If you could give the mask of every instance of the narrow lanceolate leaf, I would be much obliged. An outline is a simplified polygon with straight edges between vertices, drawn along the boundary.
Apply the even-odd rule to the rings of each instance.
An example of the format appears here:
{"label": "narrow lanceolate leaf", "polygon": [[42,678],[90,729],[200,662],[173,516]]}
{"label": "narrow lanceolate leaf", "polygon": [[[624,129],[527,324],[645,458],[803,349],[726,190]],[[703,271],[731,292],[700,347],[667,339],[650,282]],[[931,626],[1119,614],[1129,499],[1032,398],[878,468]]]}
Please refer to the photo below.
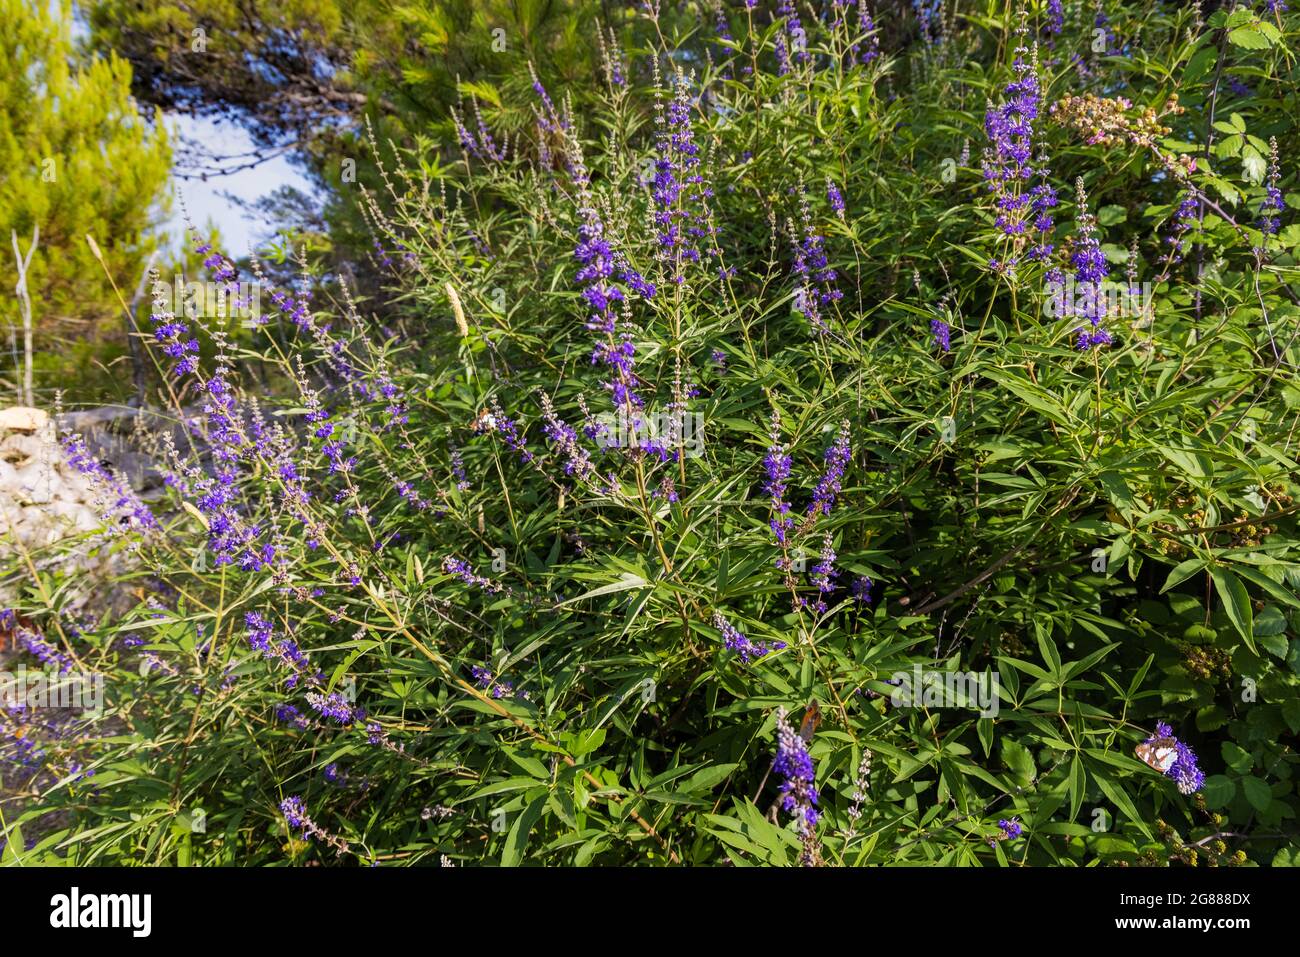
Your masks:
{"label": "narrow lanceolate leaf", "polygon": [[1253,632],[1253,612],[1248,592],[1238,577],[1229,569],[1221,565],[1211,566],[1210,572],[1215,588],[1229,620],[1252,652],[1256,651]]}
{"label": "narrow lanceolate leaf", "polygon": [[517,866],[523,860],[532,830],[541,816],[547,801],[547,794],[544,792],[533,798],[516,817],[509,830],[501,861],[502,866],[507,867]]}
{"label": "narrow lanceolate leaf", "polygon": [[588,599],[632,589],[647,587],[649,583],[642,577],[631,573],[622,573],[619,581],[595,588],[581,595],[561,603],[561,605],[570,605]]}

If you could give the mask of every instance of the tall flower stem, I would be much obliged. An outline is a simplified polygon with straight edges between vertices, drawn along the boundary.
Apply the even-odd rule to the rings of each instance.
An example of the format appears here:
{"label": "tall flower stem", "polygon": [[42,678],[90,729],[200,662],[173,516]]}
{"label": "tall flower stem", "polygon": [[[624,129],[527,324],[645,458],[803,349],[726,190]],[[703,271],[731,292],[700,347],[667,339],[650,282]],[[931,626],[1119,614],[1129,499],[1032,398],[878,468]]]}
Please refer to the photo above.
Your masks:
{"label": "tall flower stem", "polygon": [[[643,464],[639,456],[635,471],[638,495],[642,514],[649,530],[666,575],[681,580],[664,548],[658,529],[658,524],[649,506]],[[689,635],[689,617],[684,600],[680,593],[674,590],[674,594],[681,618],[684,638]]]}

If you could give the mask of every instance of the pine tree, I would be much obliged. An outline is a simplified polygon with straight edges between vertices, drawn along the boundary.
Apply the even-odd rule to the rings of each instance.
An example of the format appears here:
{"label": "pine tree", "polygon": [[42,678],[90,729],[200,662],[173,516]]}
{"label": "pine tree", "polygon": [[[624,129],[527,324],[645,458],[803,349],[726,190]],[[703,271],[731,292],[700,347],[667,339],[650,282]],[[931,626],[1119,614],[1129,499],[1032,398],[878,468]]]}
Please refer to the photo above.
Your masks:
{"label": "pine tree", "polygon": [[161,241],[157,228],[168,213],[166,186],[170,174],[171,151],[161,115],[142,117],[132,97],[130,66],[119,57],[84,57],[73,40],[71,7],[67,0],[0,0],[0,124],[0,236],[3,240],[3,324],[19,326],[18,309],[11,292],[16,278],[10,232],[15,230],[25,255],[36,226],[41,237],[30,266],[28,285],[34,309],[38,366],[50,386],[69,353],[86,354],[86,343],[111,341],[120,350],[125,346],[124,317],[104,269],[95,258],[85,238],[88,233],[96,239],[113,280],[128,299],[139,283],[143,270]]}

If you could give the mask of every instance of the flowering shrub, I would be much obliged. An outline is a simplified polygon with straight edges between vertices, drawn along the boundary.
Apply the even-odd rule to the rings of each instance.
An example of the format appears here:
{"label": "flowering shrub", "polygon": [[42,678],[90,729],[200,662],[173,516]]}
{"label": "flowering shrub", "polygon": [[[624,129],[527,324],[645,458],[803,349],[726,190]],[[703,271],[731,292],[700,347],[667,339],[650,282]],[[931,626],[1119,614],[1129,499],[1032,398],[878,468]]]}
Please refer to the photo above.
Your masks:
{"label": "flowering shrub", "polygon": [[[367,197],[377,246],[392,277],[389,302],[356,302],[346,279],[319,271],[246,330],[156,311],[152,349],[193,441],[164,448],[168,497],[146,504],[110,490],[104,531],[80,547],[131,550],[138,607],[71,630],[58,575],[28,582],[21,626],[55,660],[105,677],[103,717],[41,748],[63,771],[9,828],[16,836],[55,809],[72,813],[27,851],[11,836],[8,853],[85,863],[638,864],[1087,864],[1288,862],[1297,852],[1296,736],[1300,729],[1296,253],[1294,20],[1281,6],[1209,10],[1176,3],[887,4],[728,4],[701,11],[702,40],[685,13],[640,13],[624,38],[601,36],[603,89],[559,91],[522,77],[513,110],[534,120],[510,134],[493,111],[467,102],[442,153],[371,142],[387,191]],[[204,247],[210,277],[234,285],[262,268]],[[31,749],[21,714],[10,712],[3,731]]]}

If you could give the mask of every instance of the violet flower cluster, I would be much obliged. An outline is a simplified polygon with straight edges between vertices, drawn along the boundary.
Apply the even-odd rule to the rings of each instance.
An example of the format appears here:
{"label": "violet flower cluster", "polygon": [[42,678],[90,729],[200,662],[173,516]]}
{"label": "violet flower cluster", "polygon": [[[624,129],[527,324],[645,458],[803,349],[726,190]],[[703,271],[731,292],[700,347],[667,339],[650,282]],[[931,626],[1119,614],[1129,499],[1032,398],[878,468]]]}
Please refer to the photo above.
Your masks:
{"label": "violet flower cluster", "polygon": [[199,342],[190,334],[189,325],[175,316],[167,307],[167,301],[161,292],[162,284],[156,284],[152,310],[150,318],[155,340],[163,353],[173,361],[172,372],[178,379],[195,373],[198,367]]}
{"label": "violet flower cluster", "polygon": [[470,487],[461,453],[459,449],[453,446],[449,450],[449,457],[452,476],[457,490],[464,491]]}
{"label": "violet flower cluster", "polygon": [[819,515],[829,516],[841,489],[846,469],[852,457],[848,422],[844,421],[834,442],[826,450],[824,454],[826,468],[814,491],[813,500],[808,509],[808,513],[812,517]]}
{"label": "violet flower cluster", "polygon": [[206,397],[203,409],[212,451],[214,474],[194,483],[198,494],[197,505],[207,521],[210,549],[217,565],[237,564],[244,571],[259,571],[275,559],[275,546],[269,543],[258,544],[263,530],[257,523],[246,521],[241,506],[243,502],[238,482],[239,472],[238,464],[246,444],[241,430],[238,403],[234,392],[226,380],[228,369],[221,365],[203,385]]}
{"label": "violet flower cluster", "polygon": [[330,719],[342,726],[346,727],[365,719],[366,715],[363,709],[356,708],[339,692],[329,692],[313,691],[306,694],[307,703],[322,717]]}
{"label": "violet flower cluster", "polygon": [[293,725],[300,730],[307,730],[310,726],[310,722],[304,717],[296,706],[286,703],[281,703],[274,709],[274,717],[277,722]]}
{"label": "violet flower cluster", "polygon": [[769,523],[778,545],[785,546],[787,542],[787,535],[795,522],[790,515],[791,507],[785,498],[792,465],[791,456],[787,454],[778,436],[779,422],[774,414],[772,423],[771,444],[764,458],[765,479],[764,490],[771,503],[772,516]]}
{"label": "violet flower cluster", "polygon": [[481,431],[485,429],[493,431],[500,435],[507,447],[518,453],[522,462],[526,464],[532,462],[534,457],[532,451],[527,448],[526,442],[516,422],[504,414],[503,410],[494,402],[489,416],[484,417],[480,421],[484,424],[475,430]]}
{"label": "violet flower cluster", "polygon": [[502,162],[505,158],[505,149],[497,147],[484,119],[477,99],[472,99],[472,108],[476,120],[477,138],[467,128],[458,109],[454,107],[450,110],[458,142],[464,152],[469,156],[492,162]]}
{"label": "violet flower cluster", "polygon": [[1048,34],[1058,35],[1062,32],[1064,21],[1063,0],[1047,0],[1046,11],[1048,19],[1045,29]]}
{"label": "violet flower cluster", "polygon": [[61,674],[66,674],[72,670],[75,663],[71,657],[64,653],[48,639],[29,628],[18,624],[16,615],[10,610],[6,609],[0,611],[0,626],[9,631],[13,631],[22,647],[45,665],[56,670]]}
{"label": "violet flower cluster", "polygon": [[203,261],[203,266],[209,270],[216,282],[224,284],[234,283],[238,276],[238,271],[232,262],[220,252],[213,249],[210,243],[200,242],[196,246],[196,253],[207,256]]}
{"label": "violet flower cluster", "polygon": [[817,599],[810,605],[816,614],[824,614],[827,610],[826,596],[833,592],[836,586],[834,581],[838,574],[834,566],[837,556],[834,550],[831,534],[827,533],[824,537],[822,550],[817,564],[813,566],[810,576],[811,583],[817,587],[819,594]]}
{"label": "violet flower cluster", "polygon": [[825,240],[813,226],[807,197],[801,199],[801,213],[803,229],[802,237],[794,240],[794,270],[798,284],[795,294],[794,309],[807,318],[816,334],[824,334],[829,328],[822,315],[822,308],[843,298],[843,293],[836,285],[837,271],[830,267],[825,249]]}
{"label": "violet flower cluster", "polygon": [[102,517],[107,523],[114,524],[124,521],[142,530],[158,530],[160,526],[149,508],[139,497],[126,479],[108,468],[90,452],[82,436],[70,433],[62,438],[61,444],[67,463],[76,471],[90,480],[107,511]]}
{"label": "violet flower cluster", "polygon": [[943,24],[940,18],[943,7],[942,0],[912,0],[912,6],[917,18],[922,38],[927,45],[933,45],[941,41]]}
{"label": "violet flower cluster", "polygon": [[787,713],[783,707],[777,710],[777,752],[774,758],[772,769],[779,779],[780,802],[782,809],[793,817],[798,832],[802,835],[810,833],[819,820],[818,793],[815,783],[815,768],[808,750],[807,744],[787,720]]}
{"label": "violet flower cluster", "polygon": [[600,59],[602,71],[611,89],[620,90],[626,86],[626,71],[622,51],[618,43],[617,36],[611,26],[608,39],[601,29],[597,29],[597,39],[600,52]]}
{"label": "violet flower cluster", "polygon": [[[1034,166],[1034,122],[1040,115],[1042,96],[1036,68],[1036,53],[1027,61],[1030,51],[1022,45],[1016,48],[1013,66],[1015,77],[1004,89],[1003,102],[997,106],[990,104],[985,114],[985,128],[990,146],[984,151],[983,176],[988,190],[992,195],[996,212],[995,225],[1001,232],[1015,240],[1015,251],[1031,238],[1031,228],[1036,237],[1027,254],[1030,260],[1043,261],[1053,251],[1047,239],[1055,225],[1050,211],[1057,205],[1056,192],[1046,182],[1048,170]],[[1019,252],[1013,251],[1001,262],[994,260],[989,266],[1000,271],[1013,272],[1019,261]],[[1040,182],[1031,189],[1028,184],[1036,175]],[[1024,24],[1016,31],[1023,36]]]}
{"label": "violet flower cluster", "polygon": [[306,810],[301,797],[292,796],[283,800],[279,806],[289,826],[294,829],[303,830],[314,829],[314,825]]}
{"label": "violet flower cluster", "polygon": [[842,222],[845,220],[845,216],[846,206],[841,192],[833,180],[827,177],[826,183],[827,189],[827,198],[832,210]]}
{"label": "violet flower cluster", "polygon": [[808,50],[807,35],[799,16],[796,3],[791,0],[780,0],[775,12],[776,17],[782,18],[782,26],[774,41],[779,75],[783,76],[790,72],[794,63],[803,64],[810,62],[811,56]]}
{"label": "violet flower cluster", "polygon": [[865,37],[865,50],[863,40],[857,41],[850,46],[849,54],[852,61],[863,65],[869,64],[879,57],[879,39],[877,29],[867,4],[867,0],[858,0],[856,9],[857,27],[857,32],[860,36]]}
{"label": "violet flower cluster", "polygon": [[496,680],[492,671],[485,665],[473,665],[470,670],[477,686],[489,691],[490,696],[494,699],[513,698],[516,694],[513,683],[506,679]]}
{"label": "violet flower cluster", "polygon": [[588,481],[595,474],[596,469],[586,449],[581,446],[577,431],[558,416],[548,395],[541,393],[541,401],[543,412],[543,432],[553,444],[563,463],[563,472],[567,476],[576,478],[580,482]]}
{"label": "violet flower cluster", "polygon": [[1176,264],[1182,261],[1185,251],[1186,234],[1193,228],[1197,221],[1199,206],[1199,194],[1193,189],[1188,192],[1175,211],[1171,233],[1165,240],[1170,247],[1170,263]]}
{"label": "violet flower cluster", "polygon": [[661,107],[657,116],[657,157],[651,191],[660,257],[667,263],[672,281],[679,284],[685,281],[684,264],[701,261],[700,241],[714,234],[708,202],[714,194],[701,173],[699,148],[694,139],[690,116],[691,106],[688,83],[680,72],[676,75],[672,94]]}
{"label": "violet flower cluster", "polygon": [[443,560],[443,569],[444,573],[458,578],[466,584],[471,586],[480,588],[491,593],[501,592],[503,586],[499,583],[475,573],[471,566],[463,560],[448,556]]}
{"label": "violet flower cluster", "polygon": [[531,61],[528,65],[533,90],[541,102],[541,109],[534,108],[539,128],[543,133],[547,133],[567,130],[569,125],[567,120],[559,114],[544,86],[541,82]]}
{"label": "violet flower cluster", "polygon": [[769,647],[766,643],[753,641],[728,621],[723,615],[715,612],[711,621],[721,634],[724,645],[727,649],[737,654],[744,664],[763,657],[772,652],[786,649],[787,643],[778,640]]}
{"label": "violet flower cluster", "polygon": [[1112,337],[1102,324],[1106,314],[1106,299],[1101,293],[1101,287],[1109,275],[1109,268],[1100,246],[1096,221],[1088,209],[1082,178],[1077,179],[1078,213],[1076,243],[1069,260],[1075,269],[1075,279],[1085,292],[1082,310],[1076,313],[1089,320],[1090,328],[1081,326],[1076,330],[1078,351],[1086,352],[1095,347],[1111,345]]}
{"label": "violet flower cluster", "polygon": [[1200,790],[1205,781],[1205,775],[1200,768],[1197,757],[1190,747],[1173,736],[1171,726],[1164,722],[1157,722],[1155,733],[1143,742],[1150,747],[1171,741],[1175,752],[1175,758],[1163,773],[1175,782],[1181,794],[1190,795]]}
{"label": "violet flower cluster", "polygon": [[[218,357],[218,367],[206,382],[198,375],[197,344],[189,335],[188,326],[168,311],[161,293],[156,289],[152,319],[156,339],[174,362],[173,371],[180,378],[194,376],[205,397],[202,411],[213,462],[212,475],[197,476],[190,485],[207,527],[210,549],[218,566],[236,563],[244,571],[258,571],[275,559],[275,545],[259,542],[263,529],[244,519],[238,479],[240,458],[248,451],[260,454],[269,454],[269,438],[255,421],[250,441],[244,434],[242,415],[235,393],[227,381],[229,370],[222,355]],[[232,263],[207,243],[196,240],[198,254],[210,253],[203,263],[228,292],[238,276]]]}
{"label": "violet flower cluster", "polygon": [[1280,227],[1279,214],[1285,210],[1286,206],[1279,184],[1280,175],[1279,164],[1279,155],[1277,142],[1274,138],[1270,140],[1271,149],[1268,184],[1265,188],[1265,196],[1259,209],[1260,217],[1257,224],[1265,237],[1278,234]]}
{"label": "violet flower cluster", "polygon": [[326,676],[318,669],[313,669],[307,657],[292,638],[285,637],[277,641],[272,623],[260,612],[250,611],[245,613],[245,631],[251,648],[268,660],[279,662],[291,672],[285,684],[292,690],[303,680],[314,686],[322,682]]}
{"label": "violet flower cluster", "polygon": [[304,292],[296,296],[288,292],[277,290],[270,293],[270,298],[279,308],[282,314],[292,322],[299,330],[308,331],[312,327],[309,303],[310,296],[309,292]]}
{"label": "violet flower cluster", "polygon": [[938,318],[933,318],[930,323],[931,334],[933,343],[945,353],[949,351],[951,345],[950,338],[951,332],[949,324],[945,320]]}
{"label": "violet flower cluster", "polygon": [[1100,31],[1104,40],[1104,55],[1109,56],[1118,56],[1122,54],[1123,50],[1114,31],[1110,26],[1109,18],[1103,9],[1098,9],[1094,18],[1094,31]]}
{"label": "violet flower cluster", "polygon": [[602,385],[609,392],[619,413],[638,423],[645,402],[637,393],[638,380],[634,370],[635,346],[630,330],[625,324],[620,333],[617,321],[617,305],[626,301],[623,290],[611,280],[617,272],[627,284],[646,300],[652,298],[657,290],[619,257],[605,237],[603,223],[595,209],[589,204],[584,211],[585,221],[579,232],[579,240],[574,255],[580,266],[575,279],[583,286],[582,295],[589,309],[588,328],[599,335],[591,359],[592,365],[605,365],[610,376]]}

